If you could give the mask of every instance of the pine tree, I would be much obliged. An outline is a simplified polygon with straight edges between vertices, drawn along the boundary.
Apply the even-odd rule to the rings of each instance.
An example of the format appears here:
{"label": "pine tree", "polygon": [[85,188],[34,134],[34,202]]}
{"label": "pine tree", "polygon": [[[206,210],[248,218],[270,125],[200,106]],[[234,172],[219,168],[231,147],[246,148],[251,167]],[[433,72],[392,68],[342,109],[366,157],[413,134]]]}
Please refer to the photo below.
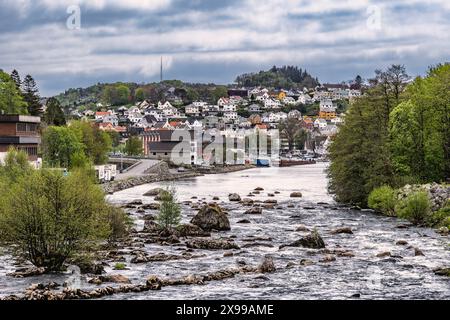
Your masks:
{"label": "pine tree", "polygon": [[35,81],[32,76],[28,75],[27,75],[24,80],[22,86],[23,90],[23,94],[25,102],[28,104],[28,113],[33,116],[41,116],[43,111],[42,110],[38,89]]}
{"label": "pine tree", "polygon": [[11,74],[11,77],[12,79],[15,83],[18,90],[20,91],[20,90],[22,83],[20,76],[17,70],[15,69],[14,69]]}
{"label": "pine tree", "polygon": [[64,126],[66,123],[64,113],[58,100],[54,98],[50,98],[47,103],[47,108],[44,117],[45,120],[48,125],[60,126]]}

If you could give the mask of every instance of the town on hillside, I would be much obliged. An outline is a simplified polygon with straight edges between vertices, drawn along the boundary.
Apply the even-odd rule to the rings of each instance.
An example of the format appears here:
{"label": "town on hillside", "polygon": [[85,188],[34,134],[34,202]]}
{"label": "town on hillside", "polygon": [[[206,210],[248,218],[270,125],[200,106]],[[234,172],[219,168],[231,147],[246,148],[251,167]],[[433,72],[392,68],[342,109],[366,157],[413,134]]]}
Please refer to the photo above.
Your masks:
{"label": "town on hillside", "polygon": [[[329,138],[336,134],[339,125],[343,122],[344,110],[339,110],[338,101],[347,104],[361,95],[361,91],[342,84],[326,84],[310,90],[272,90],[262,87],[228,89],[227,95],[219,98],[215,105],[201,100],[182,106],[177,106],[180,99],[174,93],[176,89],[172,87],[167,90],[164,100],[156,101],[146,99],[129,106],[110,106],[98,102],[94,110],[72,110],[71,116],[78,119],[84,119],[94,122],[101,130],[118,132],[123,141],[133,136],[138,136],[142,143],[143,156],[152,159],[171,159],[173,150],[177,141],[173,141],[167,131],[181,130],[216,130],[224,139],[244,134],[249,135],[258,131],[266,132],[269,137],[274,130],[279,130],[281,134],[281,144],[280,149],[282,157],[303,159],[318,158],[324,155]],[[187,165],[203,165],[203,157],[196,157],[194,149]],[[302,138],[289,142],[288,130],[304,133]],[[303,106],[309,106],[312,113],[302,114]],[[289,121],[293,123],[290,127],[283,124]],[[247,162],[257,160],[246,158]]]}

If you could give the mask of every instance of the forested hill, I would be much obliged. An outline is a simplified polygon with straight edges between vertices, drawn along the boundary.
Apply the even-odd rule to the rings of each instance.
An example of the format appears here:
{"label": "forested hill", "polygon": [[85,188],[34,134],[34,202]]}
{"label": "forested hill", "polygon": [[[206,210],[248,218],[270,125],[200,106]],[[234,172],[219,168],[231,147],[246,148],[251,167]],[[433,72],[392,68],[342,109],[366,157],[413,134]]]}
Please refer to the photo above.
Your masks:
{"label": "forested hill", "polygon": [[307,71],[295,66],[284,66],[280,68],[275,66],[267,71],[261,71],[258,73],[251,73],[243,74],[237,77],[236,81],[238,85],[247,87],[260,86],[281,89],[281,88],[288,89],[296,88],[301,89],[305,87],[309,88],[313,88],[320,84],[319,83],[318,79],[310,75]]}
{"label": "forested hill", "polygon": [[[154,101],[178,99],[179,104],[185,104],[197,100],[202,100],[212,103],[216,103],[219,98],[227,95],[227,89],[233,85],[225,86],[210,84],[197,84],[187,83],[176,80],[168,80],[158,83],[141,84],[133,83],[101,83],[85,88],[72,88],[54,97],[59,100],[63,107],[87,108],[91,108],[100,102],[107,105],[117,106],[130,104],[147,99]],[[238,77],[236,81],[239,86],[253,87],[257,87],[261,86],[273,89],[313,88],[319,84],[317,78],[313,78],[307,71],[297,67],[291,66],[285,66],[280,68],[274,67],[268,71],[263,71],[256,73],[245,74]]]}
{"label": "forested hill", "polygon": [[221,97],[227,95],[227,87],[213,84],[191,84],[176,80],[171,80],[158,83],[141,84],[133,83],[124,83],[120,82],[105,84],[101,83],[85,88],[72,88],[56,96],[64,107],[73,107],[80,108],[85,107],[90,108],[99,102],[108,105],[117,106],[130,104],[147,99],[154,101],[178,99],[180,104],[188,103],[197,100],[202,100],[212,102],[216,101]]}

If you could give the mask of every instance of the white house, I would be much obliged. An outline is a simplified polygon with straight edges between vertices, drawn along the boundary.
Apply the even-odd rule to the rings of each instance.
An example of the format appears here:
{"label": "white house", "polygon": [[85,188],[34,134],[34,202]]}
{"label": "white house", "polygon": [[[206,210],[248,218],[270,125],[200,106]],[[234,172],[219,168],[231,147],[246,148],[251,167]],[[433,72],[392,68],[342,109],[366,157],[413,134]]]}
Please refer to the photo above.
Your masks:
{"label": "white house", "polygon": [[110,123],[114,126],[118,126],[119,122],[118,116],[110,114],[112,115],[108,115],[104,117],[103,118],[103,123]]}
{"label": "white house", "polygon": [[223,107],[225,105],[231,104],[230,103],[230,99],[228,98],[223,97],[219,99],[217,103],[218,106]]}
{"label": "white house", "polygon": [[237,112],[233,111],[228,111],[224,113],[223,118],[227,121],[233,121],[238,119],[238,115]]}
{"label": "white house", "polygon": [[149,115],[154,117],[158,120],[156,121],[164,121],[165,119],[165,117],[162,111],[155,108],[148,108],[145,113],[145,115]]}
{"label": "white house", "polygon": [[302,116],[300,111],[296,110],[291,110],[288,114],[288,118],[299,119],[301,119]]}
{"label": "white house", "polygon": [[331,99],[325,99],[320,101],[320,111],[323,112],[336,112],[336,108],[337,109],[335,105]]}
{"label": "white house", "polygon": [[128,116],[129,121],[134,124],[138,123],[143,117],[143,115],[139,112],[140,113],[134,112],[133,113],[129,113]]}
{"label": "white house", "polygon": [[169,101],[168,101],[164,103],[163,104],[160,100],[158,103],[158,107],[156,107],[160,110],[163,110],[167,108],[173,108],[173,107]]}
{"label": "white house", "polygon": [[236,105],[230,104],[225,104],[227,105],[223,105],[222,110],[224,112],[235,112],[237,109]]}
{"label": "white house", "polygon": [[177,117],[181,116],[181,114],[178,110],[177,108],[173,107],[167,107],[162,110],[163,114],[167,117]]}
{"label": "white house", "polygon": [[188,115],[198,115],[200,114],[200,110],[201,106],[199,105],[195,105],[194,103],[185,107],[185,113]]}
{"label": "white house", "polygon": [[264,101],[264,107],[267,109],[276,109],[281,108],[281,102],[278,100],[270,99],[268,99]]}
{"label": "white house", "polygon": [[319,130],[323,130],[326,129],[328,125],[326,120],[325,119],[321,119],[319,118],[314,121],[314,125],[315,127],[321,129]]}
{"label": "white house", "polygon": [[98,121],[103,121],[104,117],[111,115],[111,113],[109,112],[96,112],[95,115],[95,120]]}
{"label": "white house", "polygon": [[283,99],[283,103],[287,105],[293,105],[297,104],[297,101],[292,97],[288,96],[284,98]]}

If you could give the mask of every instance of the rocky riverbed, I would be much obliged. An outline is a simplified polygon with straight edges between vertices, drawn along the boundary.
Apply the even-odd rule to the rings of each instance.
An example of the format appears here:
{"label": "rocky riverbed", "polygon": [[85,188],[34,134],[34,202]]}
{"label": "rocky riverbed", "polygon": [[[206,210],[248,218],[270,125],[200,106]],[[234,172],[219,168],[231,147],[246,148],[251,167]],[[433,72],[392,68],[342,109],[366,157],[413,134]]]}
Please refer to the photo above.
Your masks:
{"label": "rocky riverbed", "polygon": [[[450,263],[449,237],[430,229],[414,227],[405,221],[335,204],[326,191],[326,178],[323,172],[324,164],[302,167],[257,169],[220,175],[204,176],[175,182],[183,210],[183,228],[174,233],[162,234],[154,230],[154,219],[157,213],[157,202],[149,191],[164,184],[143,185],[108,196],[109,201],[125,207],[135,222],[135,230],[129,239],[113,248],[106,248],[98,254],[98,268],[90,270],[91,274],[79,275],[76,267],[64,274],[52,275],[39,275],[38,269],[33,276],[23,278],[23,274],[13,272],[27,265],[22,261],[17,261],[5,250],[0,257],[0,296],[34,299],[67,299],[90,298],[115,299],[392,299],[450,299],[449,267]],[[240,197],[230,197],[233,192]]]}

